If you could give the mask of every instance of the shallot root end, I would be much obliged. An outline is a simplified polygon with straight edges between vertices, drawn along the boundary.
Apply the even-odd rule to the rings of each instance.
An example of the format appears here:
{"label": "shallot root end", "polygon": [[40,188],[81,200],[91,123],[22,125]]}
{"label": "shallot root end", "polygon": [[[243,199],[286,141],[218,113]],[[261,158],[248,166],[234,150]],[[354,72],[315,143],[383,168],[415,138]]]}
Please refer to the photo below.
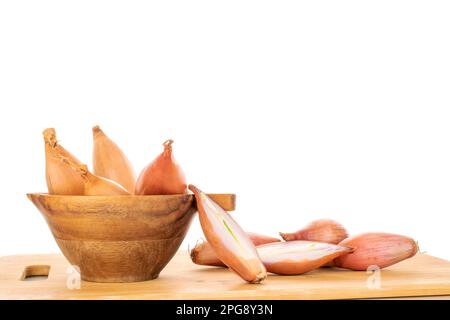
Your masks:
{"label": "shallot root end", "polygon": [[287,233],[279,232],[279,234],[283,240],[288,241],[290,241],[295,240],[295,236],[293,234],[289,233]]}
{"label": "shallot root end", "polygon": [[258,284],[262,282],[267,276],[267,273],[261,273],[256,276],[255,280],[251,281],[250,283],[254,284]]}

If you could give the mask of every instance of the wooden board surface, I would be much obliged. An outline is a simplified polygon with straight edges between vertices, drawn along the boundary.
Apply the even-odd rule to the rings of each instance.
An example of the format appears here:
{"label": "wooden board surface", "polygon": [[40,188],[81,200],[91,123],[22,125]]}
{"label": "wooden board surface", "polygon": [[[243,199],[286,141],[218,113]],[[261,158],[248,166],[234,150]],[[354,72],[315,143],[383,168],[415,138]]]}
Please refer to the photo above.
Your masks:
{"label": "wooden board surface", "polygon": [[[186,252],[179,252],[156,280],[136,283],[120,284],[77,282],[78,275],[67,269],[69,265],[62,255],[35,255],[9,256],[0,258],[0,299],[334,299],[357,298],[380,298],[418,296],[450,295],[450,262],[423,254],[419,254],[413,258],[381,271],[380,276],[380,287],[376,288],[373,281],[377,276],[369,273],[327,268],[322,268],[301,276],[282,276],[270,275],[266,281],[258,285],[245,283],[233,273],[223,268],[197,266],[191,262]],[[45,264],[50,266],[48,278],[44,280],[26,281],[21,280],[26,266],[41,265],[37,268],[28,268],[28,273],[45,273]],[[373,284],[370,289],[367,285],[368,281]],[[72,289],[68,289],[68,282]],[[76,289],[78,283],[80,288]]]}

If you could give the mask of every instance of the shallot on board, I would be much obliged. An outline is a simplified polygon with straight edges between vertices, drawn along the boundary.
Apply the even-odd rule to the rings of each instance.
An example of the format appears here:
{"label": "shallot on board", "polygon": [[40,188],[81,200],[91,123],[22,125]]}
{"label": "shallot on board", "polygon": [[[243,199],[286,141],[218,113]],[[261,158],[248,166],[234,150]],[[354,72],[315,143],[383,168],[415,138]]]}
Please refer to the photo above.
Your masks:
{"label": "shallot on board", "polygon": [[350,237],[342,241],[339,245],[351,247],[355,250],[347,255],[338,258],[334,260],[335,266],[353,270],[366,270],[370,267],[375,266],[379,268],[385,268],[399,262],[412,257],[418,252],[418,247],[417,242],[413,239],[405,236],[387,233],[374,232],[370,233],[365,233]]}
{"label": "shallot on board", "polygon": [[251,283],[259,283],[267,277],[266,270],[259,257],[255,247],[249,237],[229,214],[203,192],[193,185],[189,185],[189,189],[194,193],[198,210],[199,218],[204,235],[218,257],[222,262],[243,279]]}
{"label": "shallot on board", "polygon": [[138,195],[159,195],[182,194],[187,193],[187,187],[185,175],[179,164],[177,162],[174,157],[172,148],[173,140],[168,140],[163,143],[164,151],[158,156],[147,166],[141,172],[136,183],[135,194]]}
{"label": "shallot on board", "polygon": [[[223,262],[218,258],[213,248],[208,242],[204,241],[205,242],[197,243],[195,246],[190,252],[190,256],[192,261],[196,264],[200,265],[219,266],[225,266]],[[280,242],[280,239],[256,233],[252,233],[248,232],[247,234],[252,242],[256,246],[263,244],[275,242]]]}
{"label": "shallot on board", "polygon": [[340,243],[342,240],[346,239],[349,235],[346,229],[339,222],[329,219],[321,219],[313,221],[301,229],[293,233],[280,233],[280,235],[285,241],[300,240],[315,241],[336,244]]}

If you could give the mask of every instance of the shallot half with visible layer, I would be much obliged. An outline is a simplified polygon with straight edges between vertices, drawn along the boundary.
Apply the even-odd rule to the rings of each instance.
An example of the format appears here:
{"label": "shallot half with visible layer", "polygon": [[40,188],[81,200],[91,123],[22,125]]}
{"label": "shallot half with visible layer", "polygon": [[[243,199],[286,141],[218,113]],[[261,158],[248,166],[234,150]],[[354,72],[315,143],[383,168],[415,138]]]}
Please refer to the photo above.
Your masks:
{"label": "shallot half with visible layer", "polygon": [[[220,266],[225,266],[223,262],[218,258],[214,250],[211,245],[207,242],[203,242],[201,243],[197,243],[195,247],[190,251],[190,255],[191,259],[194,263],[199,265]],[[246,233],[255,246],[263,244],[275,242],[280,242],[280,239],[256,233]]]}
{"label": "shallot half with visible layer", "polygon": [[189,185],[189,189],[194,193],[198,210],[200,223],[204,234],[207,240],[220,260],[243,279],[251,283],[258,283],[266,278],[266,270],[259,257],[255,247],[249,237],[229,214],[204,193],[193,185]]}
{"label": "shallot half with visible layer", "polygon": [[[271,242],[257,246],[256,248],[262,262],[268,271],[274,273],[282,275],[299,275],[311,271],[324,265],[336,258],[347,254],[353,251],[353,249],[343,246],[317,242],[297,240],[288,242]],[[191,252],[191,258],[194,263],[203,265],[216,266],[225,266],[217,257],[213,248],[206,241],[194,248]]]}
{"label": "shallot half with visible layer", "polygon": [[353,251],[353,249],[342,245],[337,245],[319,242],[297,240],[287,242],[271,243],[258,246],[257,251],[261,260],[268,271],[274,273],[282,275],[299,275],[311,271],[324,265],[336,258],[347,254]]}

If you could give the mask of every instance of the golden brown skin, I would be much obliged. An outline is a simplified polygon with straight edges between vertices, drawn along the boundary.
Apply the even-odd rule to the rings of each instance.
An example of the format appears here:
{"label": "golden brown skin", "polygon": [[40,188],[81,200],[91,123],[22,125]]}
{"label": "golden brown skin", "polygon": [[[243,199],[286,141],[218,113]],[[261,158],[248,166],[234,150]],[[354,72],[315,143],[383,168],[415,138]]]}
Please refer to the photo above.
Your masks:
{"label": "golden brown skin", "polygon": [[128,191],[120,185],[113,181],[105,178],[94,175],[87,170],[85,181],[85,188],[84,195],[89,196],[96,196],[127,195],[131,195]]}
{"label": "golden brown skin", "polygon": [[349,236],[347,230],[339,223],[333,220],[329,219],[320,219],[312,222],[303,228],[293,233],[280,233],[280,235],[285,241],[302,240],[322,242],[333,244],[338,244]]}
{"label": "golden brown skin", "polygon": [[43,135],[45,144],[46,176],[46,180],[49,194],[58,195],[82,195],[84,192],[84,183],[82,178],[73,170],[69,164],[70,162],[78,165],[82,163],[74,156],[57,142],[56,132],[54,128],[48,128],[43,131]]}
{"label": "golden brown skin", "polygon": [[283,275],[298,275],[303,274],[323,266],[334,260],[336,258],[347,254],[351,251],[350,247],[347,251],[337,252],[333,254],[319,258],[321,259],[311,260],[298,261],[290,260],[280,261],[276,263],[270,263],[272,264],[264,263],[264,264],[268,272]]}
{"label": "golden brown skin", "polygon": [[125,188],[129,193],[134,193],[135,187],[136,177],[131,163],[123,152],[114,141],[113,141],[103,132],[99,126],[96,126],[92,128],[94,144],[93,151],[93,171],[95,175],[109,179],[116,182]]}

